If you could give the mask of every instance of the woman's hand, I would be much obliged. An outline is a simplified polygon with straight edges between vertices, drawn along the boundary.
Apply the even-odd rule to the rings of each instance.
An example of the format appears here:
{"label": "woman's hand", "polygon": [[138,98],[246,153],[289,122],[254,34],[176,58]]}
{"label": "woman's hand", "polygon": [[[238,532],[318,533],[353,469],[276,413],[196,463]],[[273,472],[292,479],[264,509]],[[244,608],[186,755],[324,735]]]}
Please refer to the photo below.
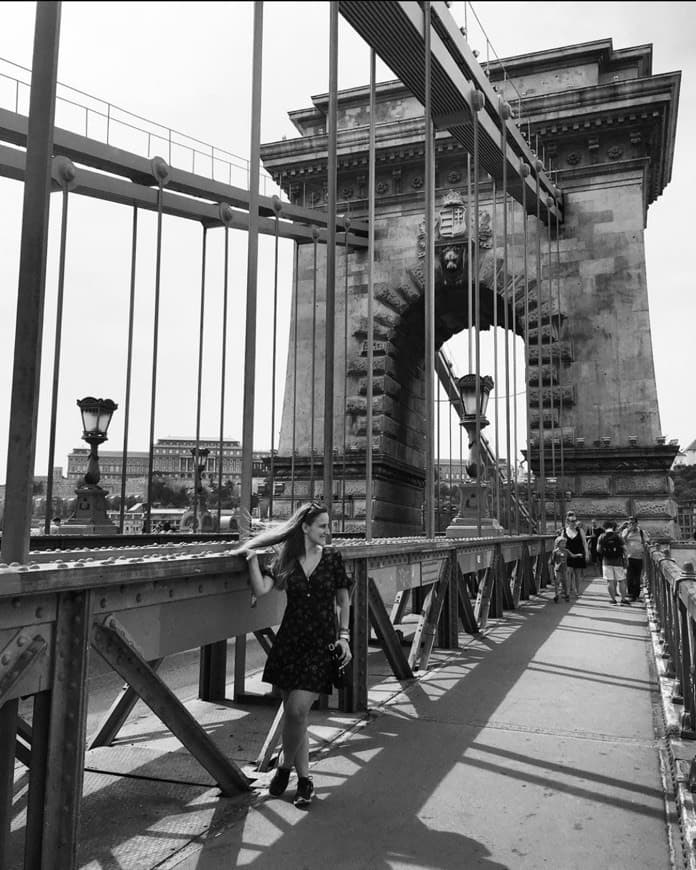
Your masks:
{"label": "woman's hand", "polygon": [[336,645],[341,651],[341,657],[339,660],[339,666],[344,667],[353,659],[348,640],[344,638],[341,638],[336,641]]}

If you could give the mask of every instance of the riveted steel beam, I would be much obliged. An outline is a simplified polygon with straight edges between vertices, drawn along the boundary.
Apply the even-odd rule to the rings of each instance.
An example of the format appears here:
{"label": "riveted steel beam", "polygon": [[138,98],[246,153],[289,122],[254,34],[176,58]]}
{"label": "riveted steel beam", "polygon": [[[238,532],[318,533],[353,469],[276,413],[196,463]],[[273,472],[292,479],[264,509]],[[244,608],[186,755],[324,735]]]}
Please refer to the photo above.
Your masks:
{"label": "riveted steel beam", "polygon": [[[90,170],[78,167],[72,192],[105,201],[156,212],[158,208],[158,190],[126,179],[109,176]],[[224,225],[221,217],[219,204],[164,190],[162,196],[162,207],[165,214],[185,219],[198,221],[209,227],[220,227]],[[0,175],[25,181],[25,152],[0,145]],[[293,239],[301,244],[313,241],[312,227],[280,220],[278,224],[278,233],[281,238]],[[226,213],[226,225],[234,229],[249,231],[249,214],[237,209],[230,208]],[[258,222],[259,232],[274,236],[276,231],[275,219],[259,217]],[[348,233],[347,244],[356,248],[366,248],[368,240],[353,233]],[[319,229],[319,242],[326,243],[328,238],[326,229]],[[345,233],[337,235],[336,244],[346,244]]]}
{"label": "riveted steel beam", "polygon": [[371,624],[383,649],[395,677],[400,680],[413,679],[414,675],[409,661],[403,651],[400,637],[395,630],[383,602],[378,589],[373,579],[369,576],[367,590],[368,594],[369,618]]}
{"label": "riveted steel beam", "polygon": [[[110,745],[116,737],[138,700],[138,696],[134,689],[126,683],[119,692],[89,745],[89,750],[97,747]],[[164,659],[160,658],[148,662],[154,673],[158,670]]]}
{"label": "riveted steel beam", "polygon": [[[537,196],[535,177],[539,173],[539,195],[541,219],[547,223],[550,215],[562,217],[559,206],[555,205],[554,188],[544,172],[536,169],[536,157],[524,140],[514,122],[501,117],[499,99],[455,23],[444,2],[431,2],[432,31],[430,35],[433,119],[438,127],[445,129],[471,153],[473,152],[472,94],[475,90],[484,96],[484,107],[479,114],[481,166],[497,181],[502,180],[503,160],[507,165],[508,175],[507,192],[519,202],[523,202],[522,185],[527,189],[526,202],[529,213],[536,214]],[[339,0],[339,10],[351,25],[376,52],[421,103],[425,104],[424,58],[425,54],[424,14],[421,4],[415,0],[396,0],[386,3],[366,3],[359,0]],[[521,159],[530,165],[532,172],[527,179],[520,178],[519,167]],[[505,154],[500,150],[501,123],[505,133]],[[549,195],[554,204],[550,209],[545,201]]]}
{"label": "riveted steel beam", "polygon": [[451,575],[449,559],[441,564],[439,577],[432,589],[432,603],[427,614],[422,630],[419,666],[421,670],[426,670],[435,641],[438,627],[449,586]]}
{"label": "riveted steel beam", "polygon": [[95,623],[91,635],[92,645],[112,668],[119,673],[156,715],[214,778],[224,795],[230,796],[249,789],[249,780],[237,765],[222,753],[181,702],[152,669],[123,628],[114,617],[110,616],[101,623]]}
{"label": "riveted steel beam", "polygon": [[0,705],[9,697],[12,689],[16,684],[34,664],[40,655],[47,650],[47,641],[41,633],[22,630],[17,632],[11,640],[4,647],[0,653]]}
{"label": "riveted steel beam", "polygon": [[18,706],[18,699],[11,699],[0,706],[0,866],[9,867],[8,850],[12,809],[13,786],[15,762],[15,741]]}
{"label": "riveted steel beam", "polygon": [[[56,127],[54,133],[54,153],[64,155],[76,163],[126,178],[140,185],[150,186],[156,184],[150,159]],[[237,209],[249,212],[250,194],[248,190],[191,173],[168,165],[167,189],[189,196],[215,202],[224,202]],[[0,108],[0,140],[26,148],[27,128],[27,119],[22,115]],[[285,220],[326,229],[329,214],[282,202],[281,217]],[[274,217],[273,197],[258,195],[258,214],[263,217]],[[364,221],[356,220],[351,223],[354,234],[359,237],[367,237],[367,225]],[[337,218],[337,230],[343,231],[342,219]]]}
{"label": "riveted steel beam", "polygon": [[[63,592],[59,597],[54,642],[54,662],[46,756],[45,793],[41,842],[42,867],[58,867],[73,868],[76,863],[80,807],[82,795],[86,733],[88,640],[89,634],[91,591]],[[39,729],[35,728],[33,734],[32,758],[39,755],[43,741]],[[27,832],[35,827],[28,817]],[[33,805],[38,813],[38,797]]]}

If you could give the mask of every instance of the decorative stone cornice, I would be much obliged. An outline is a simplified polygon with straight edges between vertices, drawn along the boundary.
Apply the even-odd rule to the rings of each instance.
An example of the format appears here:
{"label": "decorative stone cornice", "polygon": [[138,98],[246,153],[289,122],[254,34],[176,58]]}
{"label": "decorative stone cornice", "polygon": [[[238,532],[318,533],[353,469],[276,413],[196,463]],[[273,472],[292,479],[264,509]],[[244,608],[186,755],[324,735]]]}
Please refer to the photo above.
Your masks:
{"label": "decorative stone cornice", "polygon": [[[670,468],[679,447],[668,445],[628,447],[619,446],[571,448],[564,449],[564,469],[566,474],[580,473],[607,474],[619,474],[623,471],[662,471],[666,473]],[[538,447],[532,450],[532,463],[538,460]],[[550,455],[550,446],[545,448],[545,457]]]}

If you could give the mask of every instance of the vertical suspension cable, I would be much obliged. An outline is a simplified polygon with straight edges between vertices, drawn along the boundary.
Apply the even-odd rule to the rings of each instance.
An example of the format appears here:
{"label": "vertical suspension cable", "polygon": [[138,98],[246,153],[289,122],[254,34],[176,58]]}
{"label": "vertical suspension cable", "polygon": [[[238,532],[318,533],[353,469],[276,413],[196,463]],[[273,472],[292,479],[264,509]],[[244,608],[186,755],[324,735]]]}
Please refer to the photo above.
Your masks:
{"label": "vertical suspension cable", "polygon": [[131,257],[130,291],[128,327],[126,378],[125,390],[124,431],[122,453],[121,488],[121,501],[119,515],[119,531],[123,535],[125,519],[126,487],[127,461],[130,412],[132,365],[135,296],[136,275],[138,210],[135,206],[133,211]]}
{"label": "vertical suspension cable", "polygon": [[351,223],[350,217],[344,214],[344,330],[343,355],[344,371],[343,394],[343,434],[342,457],[342,509],[341,513],[342,523],[342,531],[345,532],[346,507],[347,442],[347,402],[348,380],[348,255],[348,233]]}
{"label": "vertical suspension cable", "polygon": [[[61,10],[60,3],[39,3],[36,9],[26,155],[26,173],[24,182],[11,398],[9,410],[8,444],[13,446],[7,458],[5,492],[5,505],[12,505],[12,510],[5,510],[1,543],[2,561],[26,563],[29,551],[32,510],[31,492],[36,454],[36,427],[38,411],[45,287],[47,241],[49,228],[47,218],[50,206],[51,165],[55,112],[56,81]],[[43,816],[42,791],[38,772],[34,771],[29,785],[27,831],[41,830]],[[3,814],[3,829],[0,833],[0,862],[4,861],[9,827],[4,824],[7,815]],[[36,843],[30,848],[36,852]]]}
{"label": "vertical suspension cable", "polygon": [[[548,196],[546,202],[548,208],[547,231],[548,277],[549,320],[549,346],[550,368],[553,377],[554,354],[553,349],[554,342],[553,329],[553,294],[552,271],[551,224],[551,209],[553,205],[553,198]],[[555,441],[556,433],[554,415],[555,417],[555,389],[553,381],[549,387],[551,426],[551,452],[552,476],[555,480],[553,496],[554,529],[558,528],[557,510],[558,506],[558,480],[556,472],[556,462]]]}
{"label": "vertical suspension cable", "polygon": [[438,377],[435,388],[436,392],[435,406],[437,415],[436,418],[436,439],[435,462],[436,473],[435,476],[436,498],[436,518],[435,533],[440,532],[441,520],[441,505],[442,491],[441,468],[441,450],[440,446],[441,438],[441,422],[440,418],[441,412],[441,384]]}
{"label": "vertical suspension cable", "polygon": [[224,451],[224,432],[225,410],[227,344],[228,298],[229,253],[229,228],[225,223],[224,230],[224,264],[223,287],[223,302],[221,348],[221,372],[220,405],[219,440],[218,494],[217,525],[218,532],[221,531],[221,508],[223,479]]}
{"label": "vertical suspension cable", "polygon": [[448,526],[451,521],[452,515],[452,499],[453,477],[452,450],[452,404],[448,399],[448,423],[449,445],[449,492],[448,515]]}
{"label": "vertical suspension cable", "polygon": [[374,285],[375,206],[376,166],[376,150],[375,146],[376,126],[376,54],[374,48],[370,48],[369,138],[368,159],[368,245],[367,332],[367,402],[366,435],[365,531],[366,541],[372,540],[372,492],[373,484],[372,415],[374,350],[373,345],[374,313],[373,297]]}
{"label": "vertical suspension cable", "polygon": [[[563,414],[564,409],[563,386],[560,381],[561,367],[561,356],[562,350],[560,341],[561,319],[561,281],[560,258],[560,220],[558,211],[555,216],[557,277],[557,294],[559,337],[559,418],[560,440],[560,467],[561,489],[561,520],[564,521],[566,512],[565,493],[564,443]],[[556,200],[558,204],[559,194],[558,188],[555,188]]]}
{"label": "vertical suspension cable", "polygon": [[194,468],[193,524],[192,529],[194,533],[198,531],[199,523],[199,492],[202,488],[202,467],[200,461],[200,424],[202,400],[203,349],[204,337],[205,300],[206,280],[207,245],[207,226],[203,225],[201,263],[201,281],[198,350],[197,393]]}
{"label": "vertical suspension cable", "polygon": [[316,318],[317,296],[317,249],[319,234],[318,228],[312,227],[313,249],[313,280],[312,303],[312,348],[311,381],[310,426],[310,499],[314,500],[315,488],[314,465],[315,443],[316,365]]}
{"label": "vertical suspension cable", "polygon": [[424,306],[425,310],[425,348],[424,352],[426,448],[425,465],[425,534],[428,539],[434,537],[434,469],[433,465],[434,453],[433,447],[434,379],[435,348],[434,325],[435,308],[434,301],[434,131],[432,120],[431,10],[430,0],[426,0],[423,4],[425,47],[425,99],[424,103],[425,147],[425,215],[426,233]]}
{"label": "vertical suspension cable", "polygon": [[471,198],[471,154],[467,153],[467,277],[468,328],[467,332],[468,348],[468,372],[472,373],[474,368],[473,359],[473,316],[474,312],[473,293],[473,279],[472,270],[473,250],[472,246],[477,227],[472,215]]}
{"label": "vertical suspension cable", "polygon": [[482,479],[485,466],[481,438],[481,417],[478,405],[481,393],[480,350],[480,329],[481,325],[480,282],[479,206],[479,130],[478,113],[483,107],[484,101],[482,93],[474,88],[471,98],[473,126],[473,173],[474,195],[474,250],[473,267],[474,271],[475,351],[475,388],[477,407],[475,426],[475,448],[478,452],[478,466],[476,478],[477,533],[480,538],[482,531],[482,506],[481,502],[483,494]]}
{"label": "vertical suspension cable", "polygon": [[297,401],[297,372],[298,350],[298,307],[299,285],[299,243],[295,240],[294,247],[293,288],[293,386],[292,409],[292,428],[291,467],[290,471],[291,479],[291,503],[290,514],[294,513],[295,507],[295,471],[296,447]]}
{"label": "vertical suspension cable", "polygon": [[278,196],[274,195],[272,199],[275,219],[274,224],[274,276],[273,309],[272,363],[271,410],[270,468],[270,484],[268,516],[269,521],[273,519],[273,510],[275,483],[275,425],[277,361],[277,322],[278,300],[278,271],[279,249],[279,217],[282,207],[282,202]]}
{"label": "vertical suspension cable", "polygon": [[71,162],[65,162],[65,158],[61,158],[61,163],[56,167],[62,188],[62,204],[57,298],[56,309],[56,324],[50,425],[48,467],[46,490],[45,522],[44,527],[45,534],[50,534],[50,526],[52,514],[53,486],[53,468],[55,457],[55,447],[58,393],[62,342],[63,301],[64,295],[66,249],[68,214],[69,181],[75,177],[75,169]]}
{"label": "vertical suspension cable", "polygon": [[498,279],[497,256],[497,217],[496,213],[497,207],[497,195],[495,179],[492,179],[492,246],[494,262],[493,267],[493,316],[494,346],[494,413],[495,417],[494,428],[494,441],[496,466],[494,475],[495,485],[496,518],[500,522],[501,515],[500,504],[500,466],[498,461],[500,452],[499,435],[499,404],[498,399],[499,389],[498,366]]}
{"label": "vertical suspension cable", "polygon": [[543,369],[542,346],[542,297],[541,234],[540,230],[541,220],[541,210],[539,180],[539,173],[543,168],[541,161],[537,159],[535,167],[536,223],[535,229],[536,245],[536,287],[537,309],[537,338],[539,381],[538,389],[539,433],[539,488],[540,510],[540,530],[542,534],[546,532],[546,510],[545,433],[543,413]]}
{"label": "vertical suspension cable", "polygon": [[[511,326],[512,334],[512,368],[513,372],[512,389],[512,411],[513,419],[512,424],[513,446],[512,450],[511,473],[514,479],[515,521],[515,533],[520,534],[520,503],[519,484],[517,472],[517,459],[519,455],[518,435],[517,354],[516,346],[517,330],[517,285],[516,262],[513,254],[511,273],[512,271],[510,296],[512,312]],[[513,240],[515,236],[515,200],[510,197],[510,232]],[[531,505],[529,511],[531,517]]]}
{"label": "vertical suspension cable", "polygon": [[160,175],[158,179],[157,218],[156,251],[155,285],[153,327],[153,345],[151,383],[149,447],[147,498],[147,503],[144,524],[144,532],[151,533],[151,523],[152,484],[154,465],[154,441],[156,410],[156,398],[158,363],[159,319],[161,272],[162,234],[163,204],[163,179]]}
{"label": "vertical suspension cable", "polygon": [[[504,333],[505,337],[504,356],[505,384],[506,453],[508,469],[506,484],[505,507],[505,525],[510,536],[513,532],[512,523],[512,487],[513,459],[511,454],[510,411],[510,373],[509,346],[510,342],[509,325],[509,309],[511,297],[511,287],[508,277],[508,233],[507,210],[508,205],[507,182],[507,131],[506,122],[510,116],[510,106],[500,97],[499,104],[499,112],[501,120],[502,187],[502,202],[503,268],[502,272],[504,284]],[[513,349],[514,347],[514,330],[513,332]]]}
{"label": "vertical suspension cable", "polygon": [[530,414],[531,404],[529,399],[530,389],[530,358],[529,335],[529,284],[528,261],[528,224],[527,201],[527,187],[526,180],[530,173],[530,167],[526,162],[520,162],[520,173],[522,186],[523,253],[524,293],[524,330],[525,356],[525,389],[526,415],[527,465],[527,501],[531,521],[534,522],[534,513],[531,486],[531,427]]}
{"label": "vertical suspension cable", "polygon": [[252,87],[249,171],[249,227],[247,235],[247,267],[244,360],[241,491],[240,502],[240,535],[250,535],[251,500],[253,479],[254,405],[256,382],[256,345],[257,323],[258,272],[259,226],[260,139],[261,125],[262,93],[263,25],[263,2],[256,0],[254,8],[252,64]]}
{"label": "vertical suspension cable", "polygon": [[338,0],[330,2],[329,49],[329,101],[327,117],[328,127],[327,147],[328,219],[326,254],[325,346],[324,396],[323,465],[323,498],[329,517],[329,531],[333,528],[333,514],[334,408],[335,328],[336,258],[337,153],[337,99],[338,77]]}

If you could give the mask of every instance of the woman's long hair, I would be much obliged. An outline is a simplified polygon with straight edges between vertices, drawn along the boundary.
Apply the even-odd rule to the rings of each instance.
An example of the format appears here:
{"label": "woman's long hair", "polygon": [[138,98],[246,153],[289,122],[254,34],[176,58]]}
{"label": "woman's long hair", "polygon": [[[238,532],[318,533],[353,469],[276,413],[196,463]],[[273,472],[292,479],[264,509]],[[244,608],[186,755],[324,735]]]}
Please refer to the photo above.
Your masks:
{"label": "woman's long hair", "polygon": [[262,532],[253,537],[245,543],[245,547],[258,548],[281,545],[277,556],[274,562],[274,583],[276,588],[282,589],[286,587],[288,577],[294,568],[295,562],[305,554],[305,546],[304,533],[302,527],[303,523],[312,524],[321,513],[328,513],[327,506],[317,502],[309,502],[300,506],[287,521],[276,527]]}

